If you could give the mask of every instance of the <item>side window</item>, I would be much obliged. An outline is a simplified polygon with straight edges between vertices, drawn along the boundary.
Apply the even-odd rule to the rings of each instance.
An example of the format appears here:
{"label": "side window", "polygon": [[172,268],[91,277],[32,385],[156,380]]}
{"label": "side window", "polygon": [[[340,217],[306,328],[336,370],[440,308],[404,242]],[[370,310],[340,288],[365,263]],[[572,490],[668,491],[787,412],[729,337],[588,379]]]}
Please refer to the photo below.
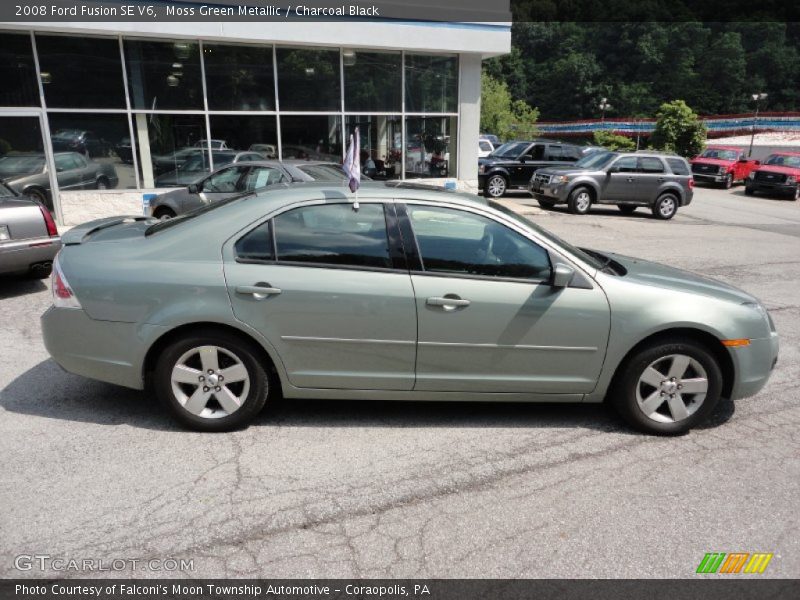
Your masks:
{"label": "side window", "polygon": [[536,144],[528,150],[526,154],[532,155],[533,160],[544,160],[544,156],[545,146],[542,144]]}
{"label": "side window", "polygon": [[664,173],[664,167],[662,162],[659,158],[655,157],[641,157],[639,160],[639,166],[641,171],[645,173]]}
{"label": "side window", "polygon": [[82,155],[78,154],[73,154],[71,158],[72,158],[73,168],[85,168],[87,165],[87,161]]}
{"label": "side window", "polygon": [[235,243],[235,251],[237,259],[244,261],[270,261],[274,259],[272,235],[269,220],[246,234]]}
{"label": "side window", "polygon": [[408,212],[416,237],[425,271],[469,275],[544,280],[550,278],[551,266],[547,251],[518,233],[491,219],[465,211],[440,207],[408,205]]}
{"label": "side window", "polygon": [[690,173],[688,165],[684,160],[677,158],[666,158],[667,162],[673,174],[680,175],[689,175]]}
{"label": "side window", "polygon": [[563,160],[562,146],[557,145],[549,145],[547,149],[547,153],[546,160],[551,161],[559,161]]}
{"label": "side window", "polygon": [[203,191],[211,193],[229,193],[237,191],[236,185],[242,174],[244,167],[232,167],[220,171],[208,177],[203,183]]}
{"label": "side window", "polygon": [[352,203],[316,205],[298,208],[283,213],[274,218],[274,233],[276,241],[278,261],[324,264],[340,266],[392,268],[389,250],[383,204],[362,203],[358,211],[354,210]]}
{"label": "side window", "polygon": [[281,181],[283,177],[281,172],[277,169],[266,167],[252,167],[245,179],[243,187],[244,191],[252,191]]}
{"label": "side window", "polygon": [[72,170],[78,167],[77,166],[71,154],[62,154],[54,156],[54,161],[57,172],[62,172]]}
{"label": "side window", "polygon": [[617,168],[619,172],[638,172],[637,161],[637,157],[633,156],[626,156],[628,157],[623,157],[618,160],[613,164]]}

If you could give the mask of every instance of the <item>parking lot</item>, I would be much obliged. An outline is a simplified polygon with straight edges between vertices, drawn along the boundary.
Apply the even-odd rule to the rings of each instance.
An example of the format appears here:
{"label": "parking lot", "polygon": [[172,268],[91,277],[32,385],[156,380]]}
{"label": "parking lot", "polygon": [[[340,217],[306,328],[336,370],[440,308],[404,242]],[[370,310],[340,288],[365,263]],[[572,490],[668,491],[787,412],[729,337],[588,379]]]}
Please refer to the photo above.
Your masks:
{"label": "parking lot", "polygon": [[[671,221],[658,221],[642,208],[631,217],[610,206],[579,218],[562,209],[532,212],[535,220],[571,242],[663,262],[726,281],[759,296],[771,311],[783,344],[778,364],[768,387],[754,398],[722,404],[708,425],[679,438],[654,438],[633,432],[602,405],[571,406],[294,401],[270,406],[250,429],[230,434],[198,434],[178,429],[149,395],[65,374],[48,358],[40,337],[39,316],[50,303],[49,282],[0,280],[0,448],[4,461],[0,503],[0,577],[42,576],[41,570],[16,571],[13,558],[23,554],[43,554],[70,559],[192,559],[191,577],[691,577],[706,552],[774,552],[766,574],[775,577],[800,577],[800,203],[746,196],[740,185],[732,190],[697,189],[694,202]],[[176,576],[163,571],[136,571],[142,577]],[[524,194],[511,199],[535,206]],[[82,574],[45,572],[49,576]]]}

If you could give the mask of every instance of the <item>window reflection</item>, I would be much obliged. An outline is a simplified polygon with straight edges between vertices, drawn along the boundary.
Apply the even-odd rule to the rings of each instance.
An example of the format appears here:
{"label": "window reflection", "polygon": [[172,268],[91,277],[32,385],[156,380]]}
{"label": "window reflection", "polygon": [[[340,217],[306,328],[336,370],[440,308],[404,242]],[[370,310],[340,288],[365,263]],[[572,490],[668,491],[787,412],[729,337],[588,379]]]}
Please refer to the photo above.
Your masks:
{"label": "window reflection", "polygon": [[29,34],[0,33],[0,83],[0,106],[36,106],[40,104],[38,85],[36,78],[31,41]]}
{"label": "window reflection", "polygon": [[134,114],[134,128],[136,133],[140,172],[144,187],[174,186],[189,178],[199,177],[210,171],[210,163],[207,150],[205,118],[201,115],[151,114]]}
{"label": "window reflection", "polygon": [[42,133],[39,119],[35,117],[20,117],[0,116],[0,179],[9,187],[18,193],[31,195],[52,209],[53,208],[49,177],[46,169]]}
{"label": "window reflection", "polygon": [[357,126],[359,129],[361,154],[360,158],[362,174],[372,179],[383,180],[399,178],[402,172],[401,159],[402,140],[401,123],[401,118],[394,116],[351,116],[346,117],[346,129],[348,136]]}
{"label": "window reflection", "polygon": [[283,159],[296,159],[325,161],[341,163],[342,155],[341,120],[339,116],[313,115],[306,116],[281,116],[282,155]]}
{"label": "window reflection", "polygon": [[281,110],[312,111],[341,110],[339,50],[322,50],[279,48],[276,50],[278,73],[278,90]]}
{"label": "window reflection", "polygon": [[345,49],[343,53],[345,92],[345,111],[371,111],[378,112],[401,111],[402,89],[401,52],[367,52]]}
{"label": "window reflection", "polygon": [[207,90],[208,103],[210,110],[223,110],[270,111],[275,109],[274,96],[273,57],[271,46],[222,45],[205,43],[203,48]]}
{"label": "window reflection", "polygon": [[212,115],[210,119],[211,131],[213,138],[223,141],[226,147],[240,151],[248,151],[256,153],[267,159],[275,159],[278,155],[276,116],[242,115]]}
{"label": "window reflection", "polygon": [[405,71],[406,93],[405,103],[407,112],[457,112],[458,60],[456,56],[406,54],[405,61]]}
{"label": "window reflection", "polygon": [[129,87],[132,108],[155,110],[162,109],[203,109],[203,100],[198,43],[185,41],[165,42],[124,40],[124,44]]}
{"label": "window reflection", "polygon": [[457,160],[456,154],[457,148],[456,134],[457,130],[457,119],[453,117],[409,117],[406,121],[406,176],[411,177],[456,177],[455,167]]}

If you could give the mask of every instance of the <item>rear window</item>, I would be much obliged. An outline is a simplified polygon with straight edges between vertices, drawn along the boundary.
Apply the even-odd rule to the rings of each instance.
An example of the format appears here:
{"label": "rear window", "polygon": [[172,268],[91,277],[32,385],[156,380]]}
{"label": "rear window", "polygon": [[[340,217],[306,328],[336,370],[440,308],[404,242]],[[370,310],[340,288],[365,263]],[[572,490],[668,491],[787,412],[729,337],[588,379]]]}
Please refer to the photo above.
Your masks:
{"label": "rear window", "polygon": [[673,174],[680,175],[689,175],[690,173],[688,163],[684,160],[677,158],[667,158],[667,162]]}

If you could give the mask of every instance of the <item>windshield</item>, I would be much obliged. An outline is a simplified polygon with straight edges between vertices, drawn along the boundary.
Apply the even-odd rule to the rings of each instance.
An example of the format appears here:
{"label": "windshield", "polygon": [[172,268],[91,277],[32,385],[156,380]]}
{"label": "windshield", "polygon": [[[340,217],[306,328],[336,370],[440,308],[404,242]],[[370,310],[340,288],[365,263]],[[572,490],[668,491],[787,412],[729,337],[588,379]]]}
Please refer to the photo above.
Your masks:
{"label": "windshield", "polygon": [[83,132],[78,130],[62,130],[55,133],[52,137],[59,139],[73,139],[81,136]]}
{"label": "windshield", "polygon": [[527,142],[507,142],[499,147],[489,155],[493,157],[517,157],[531,145]]}
{"label": "windshield", "polygon": [[738,152],[734,150],[720,149],[716,148],[707,148],[700,156],[700,158],[708,158],[726,160],[737,160],[738,156]]}
{"label": "windshield", "polygon": [[602,269],[605,265],[597,258],[572,245],[549,231],[543,228],[531,220],[494,201],[489,201],[489,206],[516,221],[525,227],[533,230],[546,239],[597,269]]}
{"label": "windshield", "polygon": [[601,169],[611,162],[618,154],[614,152],[600,151],[595,151],[577,161],[574,166],[579,168],[592,169]]}
{"label": "windshield", "polygon": [[768,157],[764,163],[766,165],[785,166],[795,168],[800,168],[800,156],[773,154]]}
{"label": "windshield", "polygon": [[27,156],[6,156],[0,159],[0,177],[5,177],[21,175],[25,175],[44,172],[44,159],[41,155]]}

